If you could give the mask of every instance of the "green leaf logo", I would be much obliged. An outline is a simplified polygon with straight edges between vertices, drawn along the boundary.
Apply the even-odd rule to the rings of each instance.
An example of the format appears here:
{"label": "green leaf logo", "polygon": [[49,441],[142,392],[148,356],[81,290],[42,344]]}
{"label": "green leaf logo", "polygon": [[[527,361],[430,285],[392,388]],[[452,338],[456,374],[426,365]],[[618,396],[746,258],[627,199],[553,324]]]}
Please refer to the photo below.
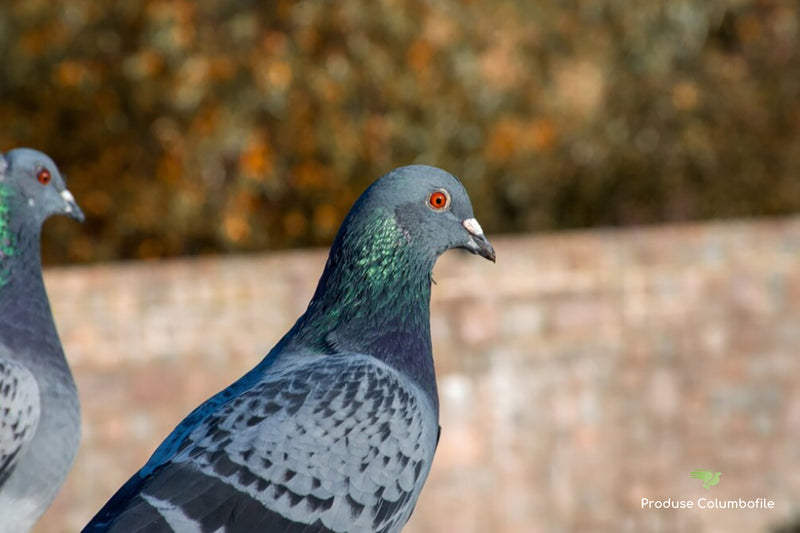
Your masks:
{"label": "green leaf logo", "polygon": [[694,469],[690,474],[691,478],[698,479],[703,482],[703,486],[707,489],[713,486],[718,484],[721,472],[715,472],[709,469]]}

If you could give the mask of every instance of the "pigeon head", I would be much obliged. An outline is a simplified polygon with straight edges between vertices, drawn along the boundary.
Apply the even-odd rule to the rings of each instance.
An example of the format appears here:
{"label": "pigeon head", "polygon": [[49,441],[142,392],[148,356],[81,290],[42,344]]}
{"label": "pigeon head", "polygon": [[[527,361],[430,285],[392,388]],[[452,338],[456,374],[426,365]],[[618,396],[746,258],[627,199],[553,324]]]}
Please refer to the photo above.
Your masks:
{"label": "pigeon head", "polygon": [[83,222],[84,216],[71,193],[66,187],[64,180],[52,159],[42,152],[26,148],[19,148],[0,155],[0,200],[6,213],[24,223],[32,223],[38,228],[50,215],[63,214]]}
{"label": "pigeon head", "polygon": [[474,215],[469,196],[460,181],[454,176],[438,168],[424,165],[413,165],[395,169],[373,183],[356,203],[343,226],[343,230],[358,220],[370,219],[369,212],[379,212],[402,233],[405,243],[413,253],[417,254],[431,265],[439,255],[452,248],[462,248],[495,262],[495,253]]}
{"label": "pigeon head", "polygon": [[430,333],[429,307],[432,270],[438,256],[450,249],[463,248],[494,261],[495,253],[474,216],[468,195],[460,181],[449,173],[434,167],[416,165],[395,169],[374,182],[358,199],[344,220],[333,244],[322,276],[307,310],[287,336],[290,350],[370,354],[414,376],[435,396]]}

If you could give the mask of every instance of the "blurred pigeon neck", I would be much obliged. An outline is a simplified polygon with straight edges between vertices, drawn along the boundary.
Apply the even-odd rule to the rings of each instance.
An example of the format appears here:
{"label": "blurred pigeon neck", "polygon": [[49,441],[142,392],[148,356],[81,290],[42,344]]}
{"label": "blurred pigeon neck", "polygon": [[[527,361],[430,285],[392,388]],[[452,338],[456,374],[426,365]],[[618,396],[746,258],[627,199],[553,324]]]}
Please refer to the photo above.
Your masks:
{"label": "blurred pigeon neck", "polygon": [[0,229],[0,335],[5,343],[11,346],[25,346],[32,342],[42,345],[52,344],[58,346],[58,339],[42,276],[41,258],[39,238],[40,232],[29,227],[21,228],[3,225]]}
{"label": "blurred pigeon neck", "polygon": [[314,296],[307,310],[289,334],[289,347],[327,353],[359,353],[371,355],[411,377],[430,395],[435,408],[438,404],[431,347],[429,308],[433,260],[413,249],[406,236],[390,216],[352,228],[343,229],[337,237]]}

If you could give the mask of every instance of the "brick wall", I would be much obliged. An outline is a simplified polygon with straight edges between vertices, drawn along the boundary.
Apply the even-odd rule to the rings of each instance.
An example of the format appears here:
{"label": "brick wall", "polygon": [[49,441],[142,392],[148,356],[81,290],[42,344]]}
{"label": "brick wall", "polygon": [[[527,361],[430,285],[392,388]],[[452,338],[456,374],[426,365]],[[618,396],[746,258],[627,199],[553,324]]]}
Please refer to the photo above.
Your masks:
{"label": "brick wall", "polygon": [[[800,218],[618,231],[495,238],[497,265],[458,251],[447,254],[436,264],[432,306],[432,329],[442,405],[443,434],[431,476],[407,531],[413,533],[454,532],[737,532],[768,531],[800,510]],[[59,329],[81,391],[85,434],[76,464],[58,499],[37,528],[38,532],[77,531],[124,480],[140,466],[170,429],[194,406],[253,366],[302,312],[324,264],[325,251],[52,269],[45,276]],[[775,500],[774,510],[641,510],[640,499],[695,499],[701,496]],[[712,468],[723,473],[719,485],[707,490],[688,474],[694,468]]]}

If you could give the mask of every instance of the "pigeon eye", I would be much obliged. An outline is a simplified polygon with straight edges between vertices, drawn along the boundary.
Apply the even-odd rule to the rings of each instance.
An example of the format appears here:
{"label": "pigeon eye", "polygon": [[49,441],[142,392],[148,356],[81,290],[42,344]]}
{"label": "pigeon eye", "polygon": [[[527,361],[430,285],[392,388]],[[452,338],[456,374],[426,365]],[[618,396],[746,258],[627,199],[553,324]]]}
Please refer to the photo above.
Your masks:
{"label": "pigeon eye", "polygon": [[42,185],[46,185],[50,183],[51,179],[51,174],[49,170],[45,169],[40,169],[37,174],[37,179]]}
{"label": "pigeon eye", "polygon": [[445,210],[449,205],[450,201],[450,196],[444,189],[434,191],[429,197],[428,202],[430,207],[437,211]]}

